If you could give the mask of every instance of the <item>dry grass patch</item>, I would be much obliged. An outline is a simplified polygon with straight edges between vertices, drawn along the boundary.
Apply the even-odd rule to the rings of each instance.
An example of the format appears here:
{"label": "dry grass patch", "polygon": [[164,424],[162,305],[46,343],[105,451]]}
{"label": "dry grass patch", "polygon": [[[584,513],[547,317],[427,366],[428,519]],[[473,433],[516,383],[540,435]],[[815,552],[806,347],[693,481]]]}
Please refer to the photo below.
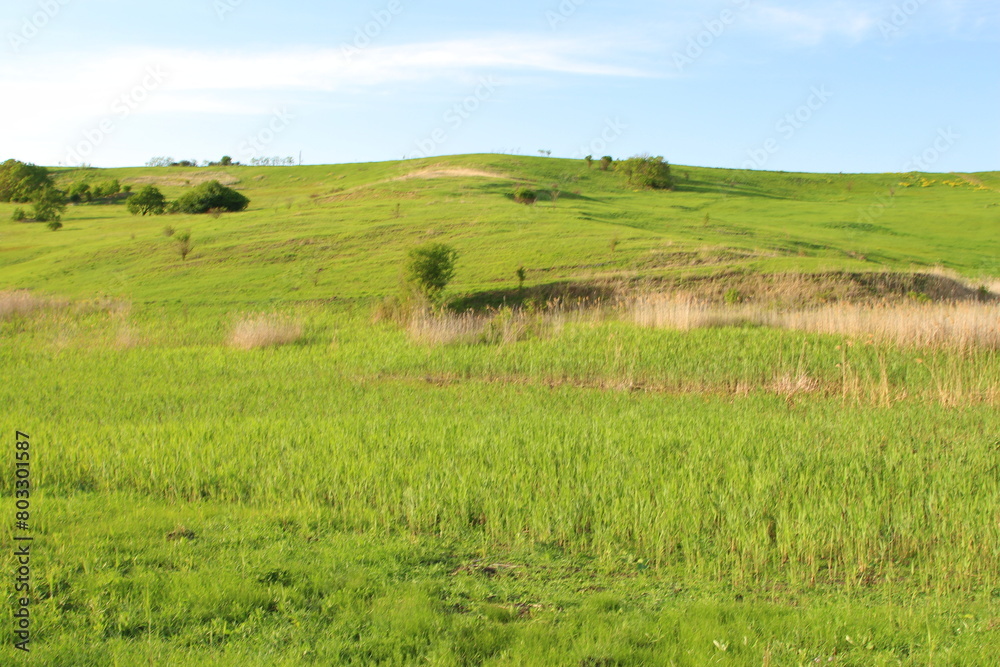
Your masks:
{"label": "dry grass patch", "polygon": [[410,339],[419,343],[433,345],[462,344],[484,344],[505,345],[528,339],[557,335],[565,325],[574,322],[598,322],[607,318],[609,312],[597,306],[581,306],[567,307],[553,301],[541,309],[504,307],[482,313],[471,311],[461,314],[447,313],[436,313],[425,309],[414,311],[406,326]]}
{"label": "dry grass patch", "polygon": [[25,290],[18,290],[14,291],[0,291],[0,319],[4,319],[17,316],[25,316],[51,307],[51,300],[36,296]]}
{"label": "dry grass patch", "polygon": [[302,326],[298,323],[281,316],[270,315],[264,316],[248,317],[236,323],[230,335],[228,342],[230,346],[239,349],[247,350],[285,345],[294,343],[301,339],[303,332]]}
{"label": "dry grass patch", "polygon": [[125,318],[131,312],[131,302],[104,296],[74,301],[62,298],[36,296],[27,290],[0,291],[0,319],[46,314],[55,314],[67,311],[74,315],[87,315],[105,313],[112,317]]}
{"label": "dry grass patch", "polygon": [[872,305],[842,303],[810,308],[779,310],[755,304],[738,304],[722,306],[685,297],[655,295],[635,298],[625,306],[626,319],[645,327],[685,330],[715,326],[753,325],[871,339],[914,347],[980,347],[1000,350],[1000,305],[993,303],[959,302],[951,303],[907,303]]}
{"label": "dry grass patch", "polygon": [[778,327],[820,333],[845,335],[855,337],[867,337],[913,347],[984,347],[990,349],[1000,349],[1000,307],[996,304],[980,304],[969,302],[938,304],[905,304],[877,307],[846,304],[809,310],[776,313],[771,317]]}

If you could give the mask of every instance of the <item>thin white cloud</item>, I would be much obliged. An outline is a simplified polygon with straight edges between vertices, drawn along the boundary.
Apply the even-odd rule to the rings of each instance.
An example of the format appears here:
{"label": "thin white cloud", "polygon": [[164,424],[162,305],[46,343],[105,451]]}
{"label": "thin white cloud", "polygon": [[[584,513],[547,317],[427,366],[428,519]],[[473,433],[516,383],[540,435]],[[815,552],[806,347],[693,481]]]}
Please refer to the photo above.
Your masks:
{"label": "thin white cloud", "polygon": [[840,3],[830,5],[816,6],[795,6],[794,8],[772,4],[756,5],[749,14],[749,22],[752,28],[775,36],[794,45],[815,46],[831,38],[845,38],[851,41],[860,41],[872,32],[879,19],[868,9],[864,9]]}
{"label": "thin white cloud", "polygon": [[198,51],[163,49],[136,49],[91,57],[75,55],[70,59],[63,55],[31,63],[28,67],[12,62],[0,67],[0,84],[17,85],[27,81],[71,84],[75,81],[95,82],[107,78],[108,73],[133,70],[137,64],[157,67],[168,72],[174,90],[282,90],[326,91],[408,81],[424,81],[472,72],[485,73],[528,71],[600,76],[641,77],[650,75],[635,68],[589,57],[595,50],[593,41],[544,38],[529,36],[498,36],[492,38],[459,40],[346,50],[342,48],[289,48],[267,52]]}

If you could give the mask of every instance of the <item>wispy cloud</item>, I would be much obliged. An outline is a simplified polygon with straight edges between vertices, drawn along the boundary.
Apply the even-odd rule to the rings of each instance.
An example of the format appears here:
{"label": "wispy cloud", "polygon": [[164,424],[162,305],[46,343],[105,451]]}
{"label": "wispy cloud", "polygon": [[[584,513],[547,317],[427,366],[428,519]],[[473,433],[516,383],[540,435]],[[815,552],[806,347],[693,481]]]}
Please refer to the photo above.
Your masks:
{"label": "wispy cloud", "polygon": [[767,33],[793,45],[812,46],[817,45],[831,38],[845,38],[851,41],[859,41],[871,33],[877,24],[878,18],[871,10],[841,3],[835,3],[818,6],[781,6],[774,4],[764,4],[755,6],[749,15],[748,20],[753,29]]}
{"label": "wispy cloud", "polygon": [[201,51],[162,49],[136,49],[97,56],[67,59],[64,55],[34,61],[26,68],[23,63],[0,64],[0,83],[6,86],[43,81],[69,82],[84,80],[91,82],[105,78],[107,73],[127,71],[137,63],[154,64],[170,73],[171,87],[176,90],[287,90],[324,91],[453,77],[463,73],[532,72],[622,77],[643,77],[651,74],[627,65],[614,63],[615,54],[604,49],[600,61],[588,56],[596,51],[590,40],[542,38],[535,36],[507,35],[481,39],[468,39],[367,48],[352,54],[345,53],[341,48],[288,48],[269,52]]}

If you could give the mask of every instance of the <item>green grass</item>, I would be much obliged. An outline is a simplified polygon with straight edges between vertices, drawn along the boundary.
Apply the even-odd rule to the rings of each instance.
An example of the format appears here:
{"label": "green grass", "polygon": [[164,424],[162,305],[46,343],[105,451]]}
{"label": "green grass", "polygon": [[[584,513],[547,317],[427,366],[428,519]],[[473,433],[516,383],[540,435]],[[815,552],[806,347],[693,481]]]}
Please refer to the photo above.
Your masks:
{"label": "green grass", "polygon": [[[189,183],[215,177],[234,184],[251,199],[250,211],[215,219],[205,216],[131,217],[123,205],[70,207],[60,232],[50,233],[39,224],[5,224],[0,263],[5,283],[68,296],[120,295],[142,303],[240,304],[331,299],[366,299],[394,289],[399,264],[409,247],[426,240],[447,240],[463,254],[453,293],[516,287],[515,269],[524,265],[531,284],[600,278],[700,274],[738,269],[760,272],[929,268],[938,265],[972,276],[1000,273],[996,207],[1000,202],[1000,173],[975,174],[980,187],[952,175],[928,175],[931,187],[901,187],[900,182],[920,182],[912,175],[809,175],[674,167],[679,183],[677,192],[631,192],[623,189],[620,176],[575,161],[503,156],[460,157],[374,164],[281,168],[68,170],[60,172],[61,183],[118,178],[124,184],[158,183],[172,199]],[[563,194],[555,204],[544,200],[529,208],[507,198],[518,182],[545,190],[558,183]],[[167,225],[191,230],[196,249],[184,263],[161,231]],[[395,179],[429,168],[482,170],[499,176]],[[874,223],[858,222],[860,214],[895,187],[892,203]],[[0,219],[7,221],[16,205],[0,205]]]}
{"label": "green grass", "polygon": [[[15,429],[30,433],[33,450],[33,665],[233,664],[641,665],[650,664],[979,664],[1000,645],[999,361],[990,346],[923,347],[746,325],[675,331],[640,328],[621,317],[557,320],[506,343],[423,344],[390,322],[371,323],[372,307],[396,289],[398,265],[409,247],[431,239],[453,244],[463,253],[451,297],[474,305],[515,293],[517,266],[529,268],[529,284],[828,271],[902,271],[942,266],[971,281],[996,279],[998,175],[809,175],[675,167],[676,192],[628,192],[616,177],[571,161],[501,156],[465,156],[403,163],[284,168],[106,170],[86,174],[93,179],[161,183],[169,197],[212,171],[250,196],[251,210],[233,215],[133,218],[120,206],[72,206],[55,234],[36,224],[0,222],[0,289],[27,288],[56,300],[0,319],[0,421],[12,455]],[[286,346],[239,351],[226,343],[234,325],[250,315],[301,324],[301,338]],[[562,197],[527,207],[506,198],[519,182],[541,192],[560,182]],[[500,175],[391,180],[431,167],[489,171]],[[192,230],[196,250],[182,262],[163,226]],[[892,187],[896,196],[878,220],[859,221],[859,211]],[[0,476],[5,511],[13,513],[13,475]],[[23,664],[5,637],[0,663]],[[14,526],[5,518],[0,536],[10,546]],[[16,566],[6,548],[3,571]],[[65,170],[63,183],[85,175]]]}

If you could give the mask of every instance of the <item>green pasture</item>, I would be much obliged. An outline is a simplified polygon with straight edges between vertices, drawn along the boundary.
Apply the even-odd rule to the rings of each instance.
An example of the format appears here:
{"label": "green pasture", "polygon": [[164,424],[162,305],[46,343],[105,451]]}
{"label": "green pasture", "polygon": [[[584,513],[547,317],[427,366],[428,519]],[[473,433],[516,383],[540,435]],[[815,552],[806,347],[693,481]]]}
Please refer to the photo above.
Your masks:
{"label": "green pasture", "polygon": [[[13,573],[15,431],[30,433],[32,446],[32,638],[30,659],[12,648],[12,626],[1,632],[0,664],[65,665],[979,665],[1000,650],[1000,361],[989,346],[907,347],[864,336],[831,336],[740,324],[679,331],[640,328],[621,315],[537,317],[538,327],[508,341],[423,342],[404,326],[371,315],[394,292],[407,250],[430,239],[454,245],[462,255],[448,298],[459,305],[518,295],[515,269],[528,269],[527,288],[783,273],[946,271],[971,285],[993,285],[1000,271],[1000,174],[784,174],[674,166],[675,192],[631,192],[615,174],[576,161],[489,155],[375,164],[268,168],[58,170],[61,185],[84,179],[158,185],[172,199],[190,184],[217,177],[250,197],[248,212],[224,215],[132,217],[121,204],[70,206],[59,231],[8,220],[16,204],[0,204],[0,291],[31,290],[35,305],[0,317],[0,422],[10,463],[1,477],[3,572]],[[242,350],[228,344],[235,323],[253,316],[296,323],[301,333],[288,345]],[[191,231],[195,250],[183,262],[166,228]],[[507,197],[521,183],[542,193],[531,208]],[[12,612],[17,600],[9,582],[3,592]]]}

